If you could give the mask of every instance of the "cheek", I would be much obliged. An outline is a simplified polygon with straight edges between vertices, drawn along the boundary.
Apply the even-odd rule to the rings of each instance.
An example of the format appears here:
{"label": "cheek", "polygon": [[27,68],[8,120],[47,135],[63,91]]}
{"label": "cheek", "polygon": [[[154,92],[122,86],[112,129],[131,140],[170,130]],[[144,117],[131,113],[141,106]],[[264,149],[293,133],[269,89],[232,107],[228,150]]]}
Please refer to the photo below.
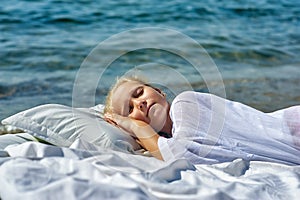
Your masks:
{"label": "cheek", "polygon": [[166,107],[160,104],[155,104],[151,109],[149,114],[151,121],[150,125],[158,132],[163,128],[167,119],[168,111]]}

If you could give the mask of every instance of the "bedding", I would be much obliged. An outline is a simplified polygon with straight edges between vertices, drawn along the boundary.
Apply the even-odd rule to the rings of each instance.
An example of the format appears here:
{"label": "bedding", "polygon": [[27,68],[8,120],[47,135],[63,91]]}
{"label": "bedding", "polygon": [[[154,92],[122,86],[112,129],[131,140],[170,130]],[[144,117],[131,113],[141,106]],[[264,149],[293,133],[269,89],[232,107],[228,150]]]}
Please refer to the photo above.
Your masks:
{"label": "bedding", "polygon": [[29,142],[9,146],[5,149],[11,157],[4,157],[0,159],[0,194],[2,199],[124,199],[242,199],[297,199],[300,194],[299,184],[300,170],[299,166],[290,166],[283,164],[277,164],[269,162],[247,161],[240,159],[225,163],[209,165],[203,164],[193,165],[184,159],[178,159],[171,162],[164,162],[151,157],[142,156],[103,148],[78,138],[70,147],[60,147],[34,142]]}
{"label": "bedding", "polygon": [[[177,159],[165,162],[156,159],[142,150],[135,141],[123,132],[107,123],[101,117],[102,105],[91,108],[71,108],[66,106],[54,104],[47,104],[21,112],[2,121],[6,124],[12,125],[25,131],[25,133],[0,136],[0,196],[2,200],[21,199],[115,199],[237,199],[297,199],[300,195],[300,166],[258,161],[246,161],[242,159],[216,164],[191,164],[187,159]],[[40,143],[41,139],[51,144]],[[120,143],[123,138],[126,143]]]}
{"label": "bedding", "polygon": [[27,133],[17,133],[15,134],[9,134],[1,135],[0,138],[0,150],[2,150],[2,151],[8,146],[14,144],[20,144],[29,141],[39,141],[36,138],[31,135]]}
{"label": "bedding", "polygon": [[132,152],[141,148],[137,142],[133,138],[123,131],[106,122],[102,117],[103,106],[101,104],[91,108],[73,108],[68,106],[56,104],[45,104],[21,112],[2,120],[2,124],[6,125],[10,125],[22,130],[31,135],[39,139],[57,146],[69,147],[78,137],[97,145],[122,151],[127,151]]}

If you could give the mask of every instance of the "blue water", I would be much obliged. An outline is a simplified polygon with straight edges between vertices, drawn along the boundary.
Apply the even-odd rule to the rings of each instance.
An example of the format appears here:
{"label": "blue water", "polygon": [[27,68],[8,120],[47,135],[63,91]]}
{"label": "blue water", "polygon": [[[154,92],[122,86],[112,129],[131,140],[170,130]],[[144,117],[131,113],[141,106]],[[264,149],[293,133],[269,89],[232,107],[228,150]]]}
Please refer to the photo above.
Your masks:
{"label": "blue water", "polygon": [[[87,56],[99,43],[115,34],[135,28],[152,27],[161,27],[176,30],[192,38],[203,46],[213,59],[222,75],[225,85],[227,98],[245,103],[265,111],[270,111],[291,105],[300,103],[300,0],[266,0],[256,1],[229,0],[183,1],[179,0],[169,1],[154,0],[150,1],[142,0],[115,1],[87,0],[69,1],[57,0],[11,0],[1,2],[0,9],[0,119],[34,106],[47,103],[58,103],[72,106],[72,95],[75,78],[82,63]],[[104,84],[100,84],[96,91],[96,102],[102,103],[112,80],[126,71],[129,67],[157,60],[164,64],[172,64],[172,56],[165,52],[157,50],[146,50],[129,53],[113,63],[116,67],[106,73],[104,79],[109,81]],[[198,91],[206,91],[204,82],[195,80],[193,71],[181,64],[173,67],[185,76],[192,84],[194,89]],[[182,47],[182,51],[191,51],[196,47],[190,46]],[[152,75],[157,76],[161,75],[161,70],[152,70]],[[100,56],[104,60],[112,51]]]}

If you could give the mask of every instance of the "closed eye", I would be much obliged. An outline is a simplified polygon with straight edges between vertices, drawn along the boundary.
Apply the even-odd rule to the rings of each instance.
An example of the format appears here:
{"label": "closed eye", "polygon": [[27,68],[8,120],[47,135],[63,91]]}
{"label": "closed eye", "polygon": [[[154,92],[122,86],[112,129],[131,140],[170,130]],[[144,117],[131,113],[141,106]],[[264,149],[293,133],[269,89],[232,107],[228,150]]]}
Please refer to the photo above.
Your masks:
{"label": "closed eye", "polygon": [[140,87],[138,87],[135,92],[134,92],[132,96],[135,98],[137,98],[141,96],[142,95],[143,95],[144,90],[142,86]]}
{"label": "closed eye", "polygon": [[[137,98],[141,96],[142,95],[143,95],[144,90],[143,86],[141,86],[137,88],[136,89],[133,93],[132,96],[133,98]],[[134,107],[130,102],[129,107],[128,111],[129,113],[129,114],[133,112]]]}

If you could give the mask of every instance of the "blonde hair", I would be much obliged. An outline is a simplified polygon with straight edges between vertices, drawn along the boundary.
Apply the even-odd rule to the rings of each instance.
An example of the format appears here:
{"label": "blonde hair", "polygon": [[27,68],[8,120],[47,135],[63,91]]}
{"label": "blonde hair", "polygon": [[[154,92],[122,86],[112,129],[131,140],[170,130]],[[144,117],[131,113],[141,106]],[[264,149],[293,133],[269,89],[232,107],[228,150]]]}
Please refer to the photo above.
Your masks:
{"label": "blonde hair", "polygon": [[104,113],[112,113],[113,111],[112,98],[112,94],[123,84],[129,82],[137,82],[145,85],[149,85],[146,82],[146,81],[139,77],[135,76],[124,76],[122,77],[117,79],[115,83],[110,89],[106,98],[106,100],[104,109]]}

